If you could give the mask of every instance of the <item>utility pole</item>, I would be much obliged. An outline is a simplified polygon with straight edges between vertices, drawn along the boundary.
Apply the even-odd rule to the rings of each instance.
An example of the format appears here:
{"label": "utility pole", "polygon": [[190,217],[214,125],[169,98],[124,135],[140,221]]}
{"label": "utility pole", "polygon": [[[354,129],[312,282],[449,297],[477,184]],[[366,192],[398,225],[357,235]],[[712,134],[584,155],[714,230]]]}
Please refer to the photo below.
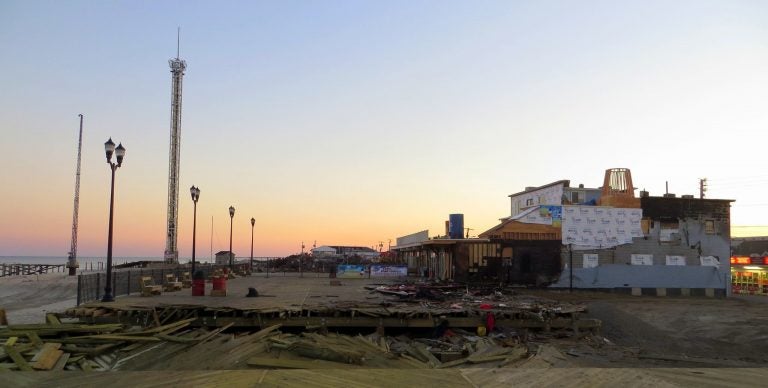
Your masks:
{"label": "utility pole", "polygon": [[80,174],[81,176],[81,157],[82,141],[83,119],[83,115],[79,113],[80,123],[77,163],[74,202],[74,206],[72,228],[71,248],[68,256],[67,267],[69,270],[69,276],[74,276],[79,266],[77,259],[77,238],[78,224],[79,202]]}
{"label": "utility pole", "polygon": [[700,199],[704,199],[705,197],[705,193],[707,190],[707,178],[701,178],[699,179],[700,193]]}

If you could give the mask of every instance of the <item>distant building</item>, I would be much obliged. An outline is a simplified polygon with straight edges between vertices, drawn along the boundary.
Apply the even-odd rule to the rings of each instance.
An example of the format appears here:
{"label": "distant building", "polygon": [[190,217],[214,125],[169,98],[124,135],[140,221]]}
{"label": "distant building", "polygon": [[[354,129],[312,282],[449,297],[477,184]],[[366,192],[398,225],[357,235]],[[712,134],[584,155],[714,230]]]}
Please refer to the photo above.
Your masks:
{"label": "distant building", "polygon": [[732,282],[732,290],[734,294],[748,294],[768,296],[768,236],[760,237],[732,238],[732,255],[730,259]]}
{"label": "distant building", "polygon": [[369,247],[353,246],[319,246],[321,247],[314,248],[310,251],[313,257],[318,258],[346,258],[356,256],[366,259],[375,259],[379,258],[380,254],[379,252]]}
{"label": "distant building", "polygon": [[[749,293],[768,292],[768,240],[762,245],[744,242],[742,246],[751,249],[747,258],[731,257],[730,210],[732,199],[699,199],[689,195],[678,197],[669,193],[653,198],[644,190],[636,197],[629,169],[622,168],[606,169],[603,186],[599,188],[569,187],[569,180],[561,180],[510,195],[511,216],[502,218],[501,223],[471,239],[455,239],[429,238],[426,231],[398,238],[397,246],[392,248],[409,266],[409,270],[438,280],[485,281],[490,280],[523,285],[601,289],[644,295],[679,295],[724,296],[737,289],[743,293],[744,288],[731,283],[731,278],[749,282]],[[735,273],[731,269],[735,259],[746,263]]]}
{"label": "distant building", "polygon": [[511,206],[511,212],[510,217],[512,218],[532,209],[537,208],[541,205],[570,205],[575,204],[595,205],[599,201],[601,194],[601,188],[585,188],[582,183],[577,187],[569,187],[570,180],[560,180],[538,187],[526,187],[524,191],[509,195]]}
{"label": "distant building", "polygon": [[236,260],[236,257],[234,253],[230,253],[230,251],[220,251],[215,254],[215,264],[220,265],[229,265],[230,263],[230,256],[232,259],[233,264]]}

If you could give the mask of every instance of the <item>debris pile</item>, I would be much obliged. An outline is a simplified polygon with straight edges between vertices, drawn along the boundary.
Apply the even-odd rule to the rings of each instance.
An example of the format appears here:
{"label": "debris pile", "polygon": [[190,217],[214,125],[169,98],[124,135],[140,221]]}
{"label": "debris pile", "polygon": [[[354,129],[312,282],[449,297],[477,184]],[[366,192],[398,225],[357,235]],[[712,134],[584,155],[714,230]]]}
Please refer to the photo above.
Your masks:
{"label": "debris pile", "polygon": [[445,328],[441,337],[412,339],[405,336],[389,337],[375,333],[367,336],[306,332],[296,334],[281,332],[279,324],[254,332],[225,333],[229,326],[213,329],[189,327],[193,319],[181,320],[164,325],[144,328],[119,324],[62,323],[54,314],[49,314],[47,324],[25,325],[12,325],[0,328],[0,339],[4,344],[0,357],[0,366],[4,371],[65,370],[99,371],[116,370],[168,370],[271,369],[366,368],[394,368],[405,369],[448,368],[468,364],[481,364],[498,367],[505,366],[528,356],[528,346],[520,342],[519,338],[497,334],[492,337],[483,337],[458,329]]}

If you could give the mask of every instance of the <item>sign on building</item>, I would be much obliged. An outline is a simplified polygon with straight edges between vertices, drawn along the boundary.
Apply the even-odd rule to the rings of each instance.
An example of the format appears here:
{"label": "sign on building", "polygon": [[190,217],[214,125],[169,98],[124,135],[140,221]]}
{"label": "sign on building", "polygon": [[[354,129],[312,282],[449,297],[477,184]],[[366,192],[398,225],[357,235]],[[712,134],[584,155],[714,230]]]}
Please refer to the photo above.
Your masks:
{"label": "sign on building", "polygon": [[717,267],[721,266],[719,261],[716,257],[712,256],[703,256],[701,257],[700,258],[700,262],[702,266],[712,266]]}
{"label": "sign on building", "polygon": [[396,277],[407,277],[408,266],[380,265],[371,265],[371,278]]}
{"label": "sign on building", "polygon": [[666,265],[686,266],[686,260],[685,256],[675,255],[667,255],[666,258]]}
{"label": "sign on building", "polygon": [[631,254],[631,264],[634,265],[653,265],[653,255],[651,254]]}
{"label": "sign on building", "polygon": [[594,268],[598,266],[599,264],[599,258],[598,254],[591,253],[589,254],[583,254],[583,268]]}

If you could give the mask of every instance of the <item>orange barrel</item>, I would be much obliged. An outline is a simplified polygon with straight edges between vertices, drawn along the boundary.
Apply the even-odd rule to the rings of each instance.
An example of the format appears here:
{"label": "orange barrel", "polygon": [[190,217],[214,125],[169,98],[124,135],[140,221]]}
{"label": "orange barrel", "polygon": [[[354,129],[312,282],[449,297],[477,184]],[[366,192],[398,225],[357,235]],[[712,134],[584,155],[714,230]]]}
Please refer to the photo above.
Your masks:
{"label": "orange barrel", "polygon": [[205,292],[205,279],[193,279],[192,288],[192,296],[204,296]]}

